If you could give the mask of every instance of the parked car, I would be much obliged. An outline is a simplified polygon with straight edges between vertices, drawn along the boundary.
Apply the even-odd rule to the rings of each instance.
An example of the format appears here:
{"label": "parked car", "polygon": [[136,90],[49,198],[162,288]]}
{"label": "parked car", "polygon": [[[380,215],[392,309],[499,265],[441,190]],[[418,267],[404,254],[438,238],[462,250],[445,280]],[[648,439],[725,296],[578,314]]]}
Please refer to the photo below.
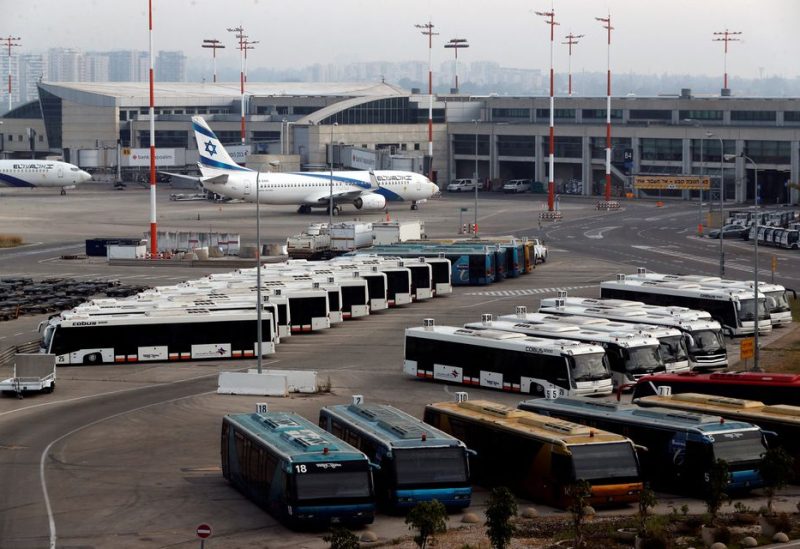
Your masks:
{"label": "parked car", "polygon": [[514,179],[506,182],[503,187],[503,193],[519,193],[531,191],[532,184],[532,180],[528,179]]}
{"label": "parked car", "polygon": [[477,183],[475,179],[465,178],[467,179],[454,179],[451,183],[447,185],[447,192],[456,192],[473,191],[476,189]]}
{"label": "parked car", "polygon": [[[745,238],[749,229],[739,224],[730,224],[722,227],[723,236],[725,239],[734,238]],[[714,229],[707,234],[709,238],[717,239],[720,238],[720,229]]]}

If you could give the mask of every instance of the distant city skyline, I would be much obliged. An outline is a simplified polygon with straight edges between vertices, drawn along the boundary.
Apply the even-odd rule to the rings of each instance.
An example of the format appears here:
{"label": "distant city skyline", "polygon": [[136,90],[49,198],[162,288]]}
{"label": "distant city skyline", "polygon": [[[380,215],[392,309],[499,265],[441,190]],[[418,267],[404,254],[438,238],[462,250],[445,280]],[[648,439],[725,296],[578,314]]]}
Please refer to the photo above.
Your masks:
{"label": "distant city skyline", "polygon": [[[427,0],[392,1],[338,0],[321,16],[317,1],[299,0],[276,8],[264,0],[229,0],[222,11],[217,3],[172,0],[168,2],[154,2],[155,22],[154,47],[158,50],[182,50],[191,59],[211,53],[200,48],[203,39],[217,38],[228,47],[217,52],[220,63],[239,60],[233,36],[225,29],[243,23],[250,38],[261,42],[248,55],[249,68],[282,69],[303,66],[379,61],[393,62],[428,61],[427,41],[413,25],[431,20],[440,34],[434,37],[432,56],[434,68],[453,57],[443,46],[452,37],[466,38],[471,46],[458,55],[463,62],[494,61],[505,67],[546,70],[549,62],[549,32],[544,20],[531,12],[550,9],[550,0],[498,0],[488,10],[484,2],[461,0],[456,10],[450,2]],[[553,1],[559,26],[556,30],[556,73],[566,74],[567,47],[561,43],[569,32],[586,35],[574,49],[572,64],[574,73],[606,71],[606,35],[596,18],[610,12],[615,29],[612,38],[612,69],[615,73],[719,75],[721,88],[723,68],[723,44],[712,42],[713,31],[742,31],[741,41],[730,44],[728,71],[731,76],[743,78],[782,77],[792,79],[800,74],[796,61],[800,53],[795,27],[800,18],[800,3],[795,0],[650,0],[646,2],[566,0]],[[89,7],[93,17],[75,17],[76,5],[52,0],[33,0],[5,5],[0,34],[22,37],[21,45],[13,54],[42,53],[53,47],[77,48],[85,51],[148,50],[147,2],[93,2]]]}

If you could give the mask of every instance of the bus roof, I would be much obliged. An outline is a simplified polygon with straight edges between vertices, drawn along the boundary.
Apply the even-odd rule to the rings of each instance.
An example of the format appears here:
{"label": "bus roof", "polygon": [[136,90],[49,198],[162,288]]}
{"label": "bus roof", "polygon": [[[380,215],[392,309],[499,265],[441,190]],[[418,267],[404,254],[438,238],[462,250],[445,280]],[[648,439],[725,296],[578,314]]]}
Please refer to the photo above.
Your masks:
{"label": "bus roof", "polygon": [[460,440],[392,406],[380,404],[342,404],[323,407],[323,410],[345,422],[356,426],[381,442],[386,446],[392,448],[453,447],[464,446]]}
{"label": "bus roof", "polygon": [[602,346],[578,341],[571,339],[551,339],[528,336],[522,333],[505,330],[475,329],[436,325],[436,326],[406,328],[406,336],[419,337],[430,339],[439,339],[443,336],[448,339],[460,342],[529,352],[526,348],[535,346],[538,353],[558,356],[606,352]]}
{"label": "bus roof", "polygon": [[[258,311],[254,308],[249,310],[241,309],[210,311],[206,309],[194,308],[184,309],[153,309],[142,314],[124,313],[107,315],[73,314],[61,321],[62,327],[80,327],[103,326],[149,324],[159,324],[238,321],[242,320],[255,321]],[[267,311],[262,311],[262,321],[271,320],[271,313]]]}
{"label": "bus roof", "polygon": [[271,448],[291,462],[307,462],[367,460],[365,455],[350,445],[334,436],[298,414],[290,412],[268,412],[263,414],[236,414],[223,416],[225,420],[248,432],[255,438]]}
{"label": "bus roof", "polygon": [[461,402],[452,402],[434,403],[426,406],[438,411],[484,424],[490,424],[496,428],[514,432],[520,435],[566,446],[584,444],[618,442],[629,441],[624,436],[568,421],[513,408],[494,402],[483,400],[468,400]]}
{"label": "bus roof", "polygon": [[[753,281],[748,280],[744,281],[728,279],[723,279],[716,276],[692,275],[683,275],[667,274],[648,272],[640,272],[635,275],[626,275],[627,279],[657,280],[698,283],[704,286],[722,288],[746,288],[753,289]],[[759,290],[764,291],[782,291],[786,289],[783,286],[776,284],[763,281],[759,281]]]}
{"label": "bus roof", "polygon": [[731,431],[758,429],[754,425],[744,422],[729,422],[718,416],[679,411],[666,408],[644,408],[629,404],[622,404],[605,401],[598,401],[566,397],[555,400],[536,399],[523,401],[520,405],[523,409],[527,408],[539,411],[545,411],[575,413],[588,417],[613,419],[621,422],[663,429],[707,434]]}
{"label": "bus roof", "polygon": [[749,400],[720,396],[691,393],[682,393],[666,396],[655,395],[637,398],[634,402],[641,406],[657,406],[703,413],[711,413],[725,417],[732,417],[748,421],[752,421],[757,424],[761,421],[779,422],[800,426],[800,406],[786,405],[774,405],[768,406],[759,401]]}
{"label": "bus roof", "polygon": [[[687,319],[677,315],[659,314],[654,314],[643,307],[627,306],[588,306],[578,304],[571,299],[580,300],[576,298],[568,298],[564,306],[560,306],[556,303],[559,298],[548,298],[541,301],[539,312],[550,314],[558,314],[596,316],[612,320],[618,320],[628,323],[667,327],[688,331],[707,330],[720,330],[721,328],[718,322],[707,318]],[[611,301],[623,301],[621,300],[607,300]],[[631,301],[630,303],[639,303]]]}
{"label": "bus roof", "polygon": [[[582,327],[570,322],[569,318],[552,315],[541,315],[545,319],[531,321],[519,319],[516,315],[500,316],[499,320],[488,323],[471,323],[464,326],[477,329],[493,329],[523,333],[531,336],[544,337],[555,337],[589,342],[612,343],[627,348],[647,346],[656,346],[660,343],[655,337],[640,334],[638,330],[622,329],[611,331],[601,331],[594,329],[594,326]],[[539,313],[528,313],[528,317]]]}
{"label": "bus roof", "polygon": [[[635,289],[639,291],[649,291],[657,293],[691,296],[722,301],[727,301],[752,298],[752,291],[745,288],[723,288],[703,286],[697,283],[678,281],[652,280],[637,278],[635,274],[629,279],[627,275],[621,274],[614,280],[601,282],[601,288],[622,288]],[[758,296],[764,298],[763,293]]]}
{"label": "bus roof", "polygon": [[657,385],[661,382],[675,382],[710,383],[758,385],[795,385],[800,387],[800,374],[741,372],[725,372],[706,374],[694,372],[685,372],[676,374],[667,373],[656,376],[650,375],[641,377],[637,383],[647,383],[651,382]]}

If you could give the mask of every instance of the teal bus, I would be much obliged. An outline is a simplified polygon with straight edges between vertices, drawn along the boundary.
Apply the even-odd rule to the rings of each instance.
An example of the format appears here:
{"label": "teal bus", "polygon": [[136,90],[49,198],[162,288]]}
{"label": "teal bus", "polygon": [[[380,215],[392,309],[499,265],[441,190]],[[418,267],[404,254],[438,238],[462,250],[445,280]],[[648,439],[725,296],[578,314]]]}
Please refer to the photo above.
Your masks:
{"label": "teal bus", "polygon": [[468,454],[465,444],[456,438],[400,410],[388,405],[359,403],[335,405],[320,409],[319,426],[351,444],[365,453],[372,462],[381,467],[374,475],[378,503],[392,510],[411,508],[421,501],[437,500],[450,509],[464,508],[470,506],[471,496]]}
{"label": "teal bus", "polygon": [[325,528],[333,524],[358,526],[374,522],[375,498],[372,475],[372,466],[366,455],[295,413],[283,412],[226,415],[223,419],[221,437],[221,456],[223,476],[241,492],[278,519],[293,528]]}

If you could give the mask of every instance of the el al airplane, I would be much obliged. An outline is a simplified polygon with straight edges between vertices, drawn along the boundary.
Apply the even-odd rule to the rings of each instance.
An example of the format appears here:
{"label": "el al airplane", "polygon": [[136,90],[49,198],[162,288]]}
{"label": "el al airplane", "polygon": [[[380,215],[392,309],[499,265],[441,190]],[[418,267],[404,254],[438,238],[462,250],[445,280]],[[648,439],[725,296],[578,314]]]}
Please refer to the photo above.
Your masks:
{"label": "el al airplane", "polygon": [[[312,207],[328,208],[331,192],[331,178],[333,187],[334,213],[338,213],[342,204],[352,204],[355,208],[369,210],[385,208],[387,201],[411,201],[411,209],[417,209],[417,203],[438,194],[439,188],[424,175],[405,171],[347,171],[331,172],[261,173],[235,163],[202,117],[194,116],[192,120],[199,153],[200,181],[204,188],[219,195],[254,202],[257,198],[261,204],[284,205],[299,205],[298,213],[309,213]],[[258,192],[254,189],[258,178]]]}
{"label": "el al airplane", "polygon": [[77,185],[92,179],[90,174],[71,164],[59,161],[43,160],[24,160],[9,159],[0,161],[0,186],[38,188],[38,187],[61,188],[61,194],[65,195],[67,189],[72,189]]}

